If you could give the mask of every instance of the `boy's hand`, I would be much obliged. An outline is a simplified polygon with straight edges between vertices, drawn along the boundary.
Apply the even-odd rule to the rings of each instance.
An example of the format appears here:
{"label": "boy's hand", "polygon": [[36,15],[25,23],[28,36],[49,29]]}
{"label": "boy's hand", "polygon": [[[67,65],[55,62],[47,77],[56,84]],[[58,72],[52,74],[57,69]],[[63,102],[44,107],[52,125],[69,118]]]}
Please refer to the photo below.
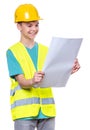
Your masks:
{"label": "boy's hand", "polygon": [[41,71],[37,71],[39,72],[35,72],[34,77],[32,79],[32,84],[34,85],[42,81],[43,77],[44,77],[45,73]]}
{"label": "boy's hand", "polygon": [[71,74],[75,73],[76,72],[80,69],[80,65],[77,58],[76,57],[74,64],[74,66],[73,66]]}

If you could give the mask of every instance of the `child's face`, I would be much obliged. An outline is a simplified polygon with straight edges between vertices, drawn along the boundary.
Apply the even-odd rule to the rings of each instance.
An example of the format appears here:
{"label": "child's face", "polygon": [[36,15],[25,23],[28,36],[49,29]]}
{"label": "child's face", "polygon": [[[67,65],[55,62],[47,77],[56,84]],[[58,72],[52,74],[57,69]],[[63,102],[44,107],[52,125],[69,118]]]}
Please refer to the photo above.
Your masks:
{"label": "child's face", "polygon": [[39,22],[37,21],[32,21],[30,22],[26,22],[18,23],[18,29],[20,30],[21,34],[22,37],[30,39],[34,39],[37,34],[39,30]]}

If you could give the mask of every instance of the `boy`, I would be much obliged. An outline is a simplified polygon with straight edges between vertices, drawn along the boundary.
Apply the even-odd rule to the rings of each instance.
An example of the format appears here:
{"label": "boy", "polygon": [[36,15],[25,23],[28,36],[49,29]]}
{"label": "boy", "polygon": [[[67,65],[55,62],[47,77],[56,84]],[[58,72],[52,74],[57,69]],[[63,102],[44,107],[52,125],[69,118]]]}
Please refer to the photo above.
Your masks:
{"label": "boy", "polygon": [[[55,104],[51,88],[50,87],[44,88],[39,88],[41,87],[36,88],[33,86],[37,83],[41,82],[45,74],[41,71],[43,66],[46,55],[47,55],[48,49],[47,47],[36,42],[34,40],[39,30],[39,20],[41,20],[41,19],[36,8],[31,4],[22,4],[16,9],[15,14],[15,22],[17,23],[17,27],[21,34],[20,41],[11,46],[7,51],[7,60],[10,78],[11,80],[11,85],[10,96],[11,108],[12,118],[14,121],[14,129],[17,130],[35,130],[35,127],[37,127],[37,130],[54,130],[55,128],[55,117],[56,115]],[[74,73],[80,68],[77,58],[72,69],[72,73]]]}

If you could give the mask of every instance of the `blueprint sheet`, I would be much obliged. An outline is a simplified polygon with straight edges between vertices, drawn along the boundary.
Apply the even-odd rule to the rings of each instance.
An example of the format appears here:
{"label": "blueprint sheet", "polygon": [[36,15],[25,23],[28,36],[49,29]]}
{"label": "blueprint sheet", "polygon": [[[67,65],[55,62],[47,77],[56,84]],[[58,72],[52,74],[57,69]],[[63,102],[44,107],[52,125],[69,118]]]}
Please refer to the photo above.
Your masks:
{"label": "blueprint sheet", "polygon": [[50,44],[48,53],[46,59],[42,72],[43,71],[45,72],[45,76],[41,83],[37,84],[40,87],[62,87],[66,86],[66,84],[71,74],[72,66],[73,68],[74,61],[77,56],[83,39],[81,38],[64,38],[56,37],[52,37],[51,44]]}

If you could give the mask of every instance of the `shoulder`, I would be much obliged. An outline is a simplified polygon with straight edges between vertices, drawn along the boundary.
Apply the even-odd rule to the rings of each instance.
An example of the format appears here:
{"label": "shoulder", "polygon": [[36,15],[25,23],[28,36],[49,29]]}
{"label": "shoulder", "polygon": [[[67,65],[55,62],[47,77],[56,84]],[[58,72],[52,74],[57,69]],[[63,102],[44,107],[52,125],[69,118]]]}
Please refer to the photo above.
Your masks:
{"label": "shoulder", "polygon": [[38,50],[39,56],[40,54],[43,58],[45,54],[46,56],[48,52],[48,47],[40,43],[38,45]]}
{"label": "shoulder", "polygon": [[9,47],[8,48],[6,52],[10,52],[11,49],[12,51],[12,48],[15,48],[19,42],[18,42],[16,43],[15,43]]}
{"label": "shoulder", "polygon": [[47,46],[40,43],[38,43],[39,48],[46,50],[48,50],[48,47]]}
{"label": "shoulder", "polygon": [[15,43],[11,46],[8,48],[11,50],[14,48],[16,48],[22,44],[20,42],[16,42],[18,43]]}

